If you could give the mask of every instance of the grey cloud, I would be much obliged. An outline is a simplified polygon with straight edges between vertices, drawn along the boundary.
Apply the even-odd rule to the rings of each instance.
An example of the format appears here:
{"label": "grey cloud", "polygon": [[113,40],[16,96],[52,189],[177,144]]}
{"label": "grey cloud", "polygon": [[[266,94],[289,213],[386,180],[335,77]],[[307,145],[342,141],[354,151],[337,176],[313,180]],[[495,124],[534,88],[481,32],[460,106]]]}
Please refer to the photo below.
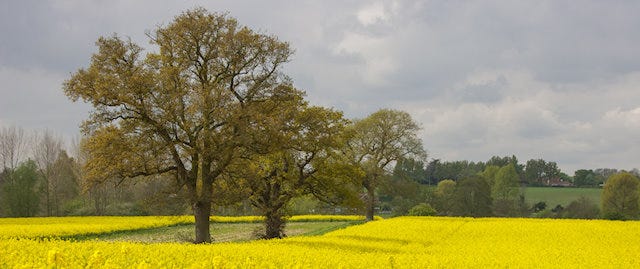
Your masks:
{"label": "grey cloud", "polygon": [[640,66],[640,1],[528,1],[379,1],[206,1],[202,0],[170,1],[42,1],[3,1],[0,7],[0,95],[0,122],[34,126],[49,126],[59,133],[69,134],[77,132],[76,125],[86,116],[86,105],[68,102],[59,85],[70,73],[87,64],[97,37],[114,33],[130,37],[142,46],[149,46],[144,32],[170,21],[178,13],[200,5],[212,11],[228,12],[242,24],[290,42],[296,53],[285,69],[296,85],[306,91],[311,102],[344,110],[347,117],[363,117],[379,108],[388,107],[408,110],[424,125],[423,138],[432,158],[485,160],[494,155],[517,155],[520,159],[541,158],[557,161],[563,169],[591,168],[595,166],[632,167],[640,148],[637,128],[627,126],[640,116],[633,113],[639,104]]}

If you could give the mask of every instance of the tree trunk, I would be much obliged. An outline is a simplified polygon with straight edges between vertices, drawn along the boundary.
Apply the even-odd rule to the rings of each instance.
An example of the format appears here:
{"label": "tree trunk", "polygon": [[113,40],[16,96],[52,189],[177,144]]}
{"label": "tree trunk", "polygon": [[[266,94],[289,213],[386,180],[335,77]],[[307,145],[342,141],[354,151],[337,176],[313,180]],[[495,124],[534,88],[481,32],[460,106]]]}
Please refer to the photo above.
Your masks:
{"label": "tree trunk", "polygon": [[277,212],[268,212],[265,216],[265,233],[263,238],[266,239],[282,238],[286,236],[284,233],[285,222],[282,214],[276,211]]}
{"label": "tree trunk", "polygon": [[212,181],[209,172],[211,169],[210,162],[199,157],[199,164],[197,168],[197,176],[195,180],[195,184],[191,190],[192,196],[195,198],[192,205],[195,219],[195,231],[196,237],[194,243],[198,244],[201,243],[211,243],[210,226],[210,218],[212,205]]}
{"label": "tree trunk", "polygon": [[367,189],[366,187],[367,193],[366,213],[366,221],[372,221],[374,216],[375,198],[374,190],[372,187],[368,187]]}
{"label": "tree trunk", "polygon": [[211,243],[210,226],[210,222],[211,202],[209,201],[207,202],[199,201],[193,204],[193,208],[195,220],[195,233],[196,237],[194,243],[198,244],[201,243]]}

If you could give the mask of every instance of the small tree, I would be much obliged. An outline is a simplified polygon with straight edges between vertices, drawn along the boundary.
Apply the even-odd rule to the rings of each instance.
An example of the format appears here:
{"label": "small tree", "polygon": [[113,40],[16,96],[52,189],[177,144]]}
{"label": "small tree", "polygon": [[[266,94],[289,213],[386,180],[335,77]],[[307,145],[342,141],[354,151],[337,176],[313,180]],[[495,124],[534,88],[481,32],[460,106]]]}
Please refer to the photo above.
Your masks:
{"label": "small tree", "polygon": [[456,185],[456,182],[450,179],[446,179],[439,182],[434,193],[436,204],[436,209],[440,215],[451,215],[452,213],[454,201],[453,202]]}
{"label": "small tree", "polygon": [[36,164],[33,160],[28,160],[18,166],[15,171],[10,172],[3,185],[3,193],[2,198],[7,207],[8,215],[12,217],[29,217],[33,216],[38,212],[39,204],[39,196],[37,190],[37,186],[39,182],[39,177]]}
{"label": "small tree", "polygon": [[35,157],[43,183],[41,187],[41,192],[43,193],[44,197],[43,203],[46,216],[54,216],[59,206],[60,206],[56,198],[56,189],[59,185],[54,174],[56,173],[54,165],[62,151],[62,140],[55,137],[51,132],[47,130],[42,133],[38,138],[34,149]]}
{"label": "small tree", "polygon": [[350,175],[348,166],[338,153],[343,146],[344,140],[344,130],[346,123],[340,112],[320,107],[292,106],[296,109],[281,113],[281,117],[271,118],[263,128],[266,132],[262,141],[268,146],[251,150],[254,154],[245,162],[240,163],[243,167],[236,169],[238,174],[244,177],[249,193],[249,200],[252,204],[265,218],[265,230],[261,237],[268,239],[285,237],[284,231],[286,212],[286,206],[294,198],[310,194],[323,201],[330,202],[335,202],[335,192],[341,192],[345,189],[340,187],[349,184],[350,180],[344,178]]}
{"label": "small tree", "polygon": [[491,191],[485,179],[477,175],[466,178],[459,182],[455,189],[454,195],[453,214],[459,216],[466,216],[481,217],[490,216],[492,211],[491,208],[492,201],[491,196]]}
{"label": "small tree", "polygon": [[24,129],[17,127],[13,126],[11,127],[4,127],[0,128],[0,169],[7,168],[11,170],[15,170],[16,168],[23,159],[24,155],[25,155],[29,138],[25,133]]}
{"label": "small tree", "polygon": [[615,174],[608,178],[605,184],[601,200],[602,205],[603,217],[610,219],[634,219],[638,217],[639,211],[639,193],[638,188],[640,179],[629,173],[624,172],[622,173]]}
{"label": "small tree", "polygon": [[372,221],[376,202],[376,191],[383,181],[388,178],[392,164],[404,158],[424,159],[427,155],[417,134],[420,128],[407,112],[388,109],[382,109],[361,120],[356,120],[351,127],[352,136],[347,143],[347,153],[354,164],[361,167],[365,174],[360,183],[366,193],[366,221]]}
{"label": "small tree", "polygon": [[518,175],[512,163],[499,169],[495,176],[495,181],[491,193],[493,200],[493,204],[494,214],[498,216],[514,216],[517,212],[516,207],[519,191],[518,187],[519,179]]}

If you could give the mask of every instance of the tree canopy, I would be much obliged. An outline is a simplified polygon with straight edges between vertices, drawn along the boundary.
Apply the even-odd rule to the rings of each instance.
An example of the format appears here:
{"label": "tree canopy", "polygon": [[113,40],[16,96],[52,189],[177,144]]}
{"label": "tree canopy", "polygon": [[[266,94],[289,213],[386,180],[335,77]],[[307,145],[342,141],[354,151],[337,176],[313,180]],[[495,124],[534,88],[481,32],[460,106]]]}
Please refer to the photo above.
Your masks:
{"label": "tree canopy", "polygon": [[637,218],[640,212],[639,203],[639,191],[640,179],[629,173],[623,172],[611,176],[606,183],[601,197],[603,216],[610,219],[633,219]]}
{"label": "tree canopy", "polygon": [[347,153],[350,157],[351,161],[361,167],[365,174],[361,181],[361,185],[366,191],[366,220],[372,220],[376,201],[375,192],[385,178],[390,174],[393,163],[405,158],[412,157],[416,159],[426,159],[426,153],[417,134],[420,128],[407,112],[388,109],[381,109],[365,118],[354,122],[350,129],[352,136],[347,143]]}
{"label": "tree canopy", "polygon": [[102,180],[114,176],[125,178],[166,173],[174,174],[178,185],[187,188],[196,220],[196,242],[210,242],[209,219],[213,183],[263,134],[261,129],[280,107],[289,105],[302,98],[303,93],[292,86],[290,81],[281,71],[282,65],[287,62],[292,54],[289,44],[269,35],[259,33],[238,24],[236,20],[224,14],[210,13],[200,7],[180,14],[169,24],[159,27],[148,35],[158,51],[143,54],[143,49],[129,39],[123,39],[116,35],[99,38],[97,42],[98,51],[91,58],[89,67],[78,70],[64,84],[65,93],[73,100],[83,100],[94,105],[90,117],[83,125],[83,132],[89,137],[84,146],[90,149],[86,175],[94,180]]}
{"label": "tree canopy", "polygon": [[[357,177],[355,168],[351,170],[343,164],[344,159],[339,156],[338,152],[343,146],[344,141],[343,136],[347,121],[342,118],[342,113],[330,109],[302,106],[286,117],[283,112],[268,128],[275,129],[269,137],[265,137],[265,144],[271,144],[270,150],[264,151],[256,151],[243,162],[238,163],[244,167],[236,169],[231,172],[243,178],[249,193],[249,200],[265,218],[265,230],[262,238],[280,238],[284,236],[283,230],[286,205],[294,198],[304,195],[310,194],[323,201],[338,203],[335,199],[349,196],[342,187],[349,184],[349,177]],[[336,197],[335,193],[342,193],[341,197]]]}

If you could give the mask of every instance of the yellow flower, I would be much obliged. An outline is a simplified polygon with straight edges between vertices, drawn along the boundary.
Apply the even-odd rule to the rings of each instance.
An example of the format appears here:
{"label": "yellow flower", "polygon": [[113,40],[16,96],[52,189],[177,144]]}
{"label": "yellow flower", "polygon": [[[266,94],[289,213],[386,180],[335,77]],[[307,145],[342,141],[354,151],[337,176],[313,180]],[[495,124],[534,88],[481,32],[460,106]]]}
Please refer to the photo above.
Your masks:
{"label": "yellow flower", "polygon": [[47,262],[49,266],[49,267],[58,268],[62,268],[66,265],[64,255],[59,249],[55,248],[50,250],[49,249],[47,256]]}

